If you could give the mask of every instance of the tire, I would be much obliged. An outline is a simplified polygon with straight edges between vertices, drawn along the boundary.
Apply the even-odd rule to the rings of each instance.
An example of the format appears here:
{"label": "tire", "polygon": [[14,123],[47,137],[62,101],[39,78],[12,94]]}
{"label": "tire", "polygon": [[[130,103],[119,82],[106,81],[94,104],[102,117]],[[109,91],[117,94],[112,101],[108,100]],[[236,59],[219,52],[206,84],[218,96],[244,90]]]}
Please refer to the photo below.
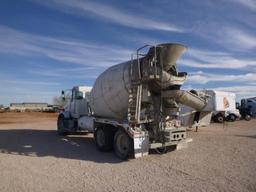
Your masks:
{"label": "tire", "polygon": [[159,147],[161,148],[156,148],[155,151],[159,154],[163,154],[167,152],[167,148],[165,147]]}
{"label": "tire", "polygon": [[68,131],[66,131],[64,120],[64,116],[62,114],[58,116],[57,125],[57,131],[60,136],[64,136],[68,135]]}
{"label": "tire", "polygon": [[113,130],[111,128],[107,127],[99,127],[95,130],[94,135],[94,137],[98,150],[103,152],[110,151],[113,149],[113,143],[114,137]]}
{"label": "tire", "polygon": [[133,144],[132,139],[128,136],[127,132],[126,134],[123,130],[118,130],[115,135],[114,140],[114,147],[115,153],[119,158],[123,160],[127,160],[128,159],[131,154],[132,156],[133,150]]}
{"label": "tire", "polygon": [[228,120],[232,122],[234,122],[236,120],[236,116],[234,114],[230,114],[228,117]]}
{"label": "tire", "polygon": [[247,114],[247,115],[244,116],[244,118],[246,121],[250,121],[251,120],[251,116]]}
{"label": "tire", "polygon": [[217,115],[216,116],[216,121],[219,123],[223,123],[224,122],[224,118],[223,115],[219,114]]}

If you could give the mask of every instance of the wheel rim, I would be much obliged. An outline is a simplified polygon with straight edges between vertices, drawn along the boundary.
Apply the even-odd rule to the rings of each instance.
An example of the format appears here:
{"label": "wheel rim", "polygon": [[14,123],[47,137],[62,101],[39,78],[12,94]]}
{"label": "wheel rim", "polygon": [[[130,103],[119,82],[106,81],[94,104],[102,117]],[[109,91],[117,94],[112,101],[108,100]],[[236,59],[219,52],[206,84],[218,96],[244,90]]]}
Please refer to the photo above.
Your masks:
{"label": "wheel rim", "polygon": [[97,132],[97,137],[96,135],[97,139],[97,142],[100,147],[101,147],[105,145],[105,135],[102,129],[99,129]]}
{"label": "wheel rim", "polygon": [[221,122],[223,121],[223,118],[222,117],[218,117],[218,121]]}
{"label": "wheel rim", "polygon": [[129,153],[129,142],[128,138],[124,135],[122,135],[124,134],[120,135],[117,137],[116,144],[117,150],[121,153],[119,154],[125,155]]}
{"label": "wheel rim", "polygon": [[245,118],[246,120],[250,120],[251,117],[248,115],[246,115]]}

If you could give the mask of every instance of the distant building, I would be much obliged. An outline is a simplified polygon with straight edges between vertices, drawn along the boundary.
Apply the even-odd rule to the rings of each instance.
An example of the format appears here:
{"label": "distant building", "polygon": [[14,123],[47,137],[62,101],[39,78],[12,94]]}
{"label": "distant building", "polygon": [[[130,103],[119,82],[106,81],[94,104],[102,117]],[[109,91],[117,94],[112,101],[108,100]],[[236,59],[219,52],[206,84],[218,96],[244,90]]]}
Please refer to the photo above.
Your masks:
{"label": "distant building", "polygon": [[21,112],[28,111],[47,111],[48,109],[48,103],[38,103],[34,102],[36,103],[11,103],[10,106],[10,111],[17,111]]}
{"label": "distant building", "polygon": [[5,112],[5,109],[3,105],[0,105],[0,113]]}

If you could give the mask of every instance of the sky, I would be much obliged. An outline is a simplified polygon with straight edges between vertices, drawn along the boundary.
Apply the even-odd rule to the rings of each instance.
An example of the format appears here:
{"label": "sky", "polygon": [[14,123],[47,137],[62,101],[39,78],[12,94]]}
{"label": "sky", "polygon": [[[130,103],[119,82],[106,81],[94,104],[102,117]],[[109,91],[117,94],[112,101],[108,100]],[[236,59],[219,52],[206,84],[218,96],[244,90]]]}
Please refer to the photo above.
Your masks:
{"label": "sky", "polygon": [[181,89],[213,89],[233,92],[237,94],[237,100],[246,97],[256,96],[256,0],[206,0],[202,1],[192,0],[142,0],[130,1],[110,0],[106,1],[66,0],[0,0],[0,104],[8,105],[12,102],[45,102],[52,103],[55,96],[59,96],[62,90],[69,89],[76,85],[83,85],[92,86],[97,76],[110,66],[129,60],[136,49],[146,44],[155,44],[171,42],[185,44],[188,49],[177,62],[178,71],[188,72],[188,79]]}

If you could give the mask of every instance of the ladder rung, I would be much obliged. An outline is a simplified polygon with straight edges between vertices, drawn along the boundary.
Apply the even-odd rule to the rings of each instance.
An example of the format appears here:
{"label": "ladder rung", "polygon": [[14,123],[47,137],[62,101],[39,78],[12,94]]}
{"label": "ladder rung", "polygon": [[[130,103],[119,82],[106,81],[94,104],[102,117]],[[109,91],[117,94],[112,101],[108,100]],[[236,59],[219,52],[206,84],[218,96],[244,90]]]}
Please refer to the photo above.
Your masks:
{"label": "ladder rung", "polygon": [[141,82],[132,80],[131,82],[131,86],[129,90],[128,101],[128,113],[127,118],[128,116],[128,121],[131,122],[138,123],[140,117],[139,117],[141,101],[141,97],[142,87]]}

